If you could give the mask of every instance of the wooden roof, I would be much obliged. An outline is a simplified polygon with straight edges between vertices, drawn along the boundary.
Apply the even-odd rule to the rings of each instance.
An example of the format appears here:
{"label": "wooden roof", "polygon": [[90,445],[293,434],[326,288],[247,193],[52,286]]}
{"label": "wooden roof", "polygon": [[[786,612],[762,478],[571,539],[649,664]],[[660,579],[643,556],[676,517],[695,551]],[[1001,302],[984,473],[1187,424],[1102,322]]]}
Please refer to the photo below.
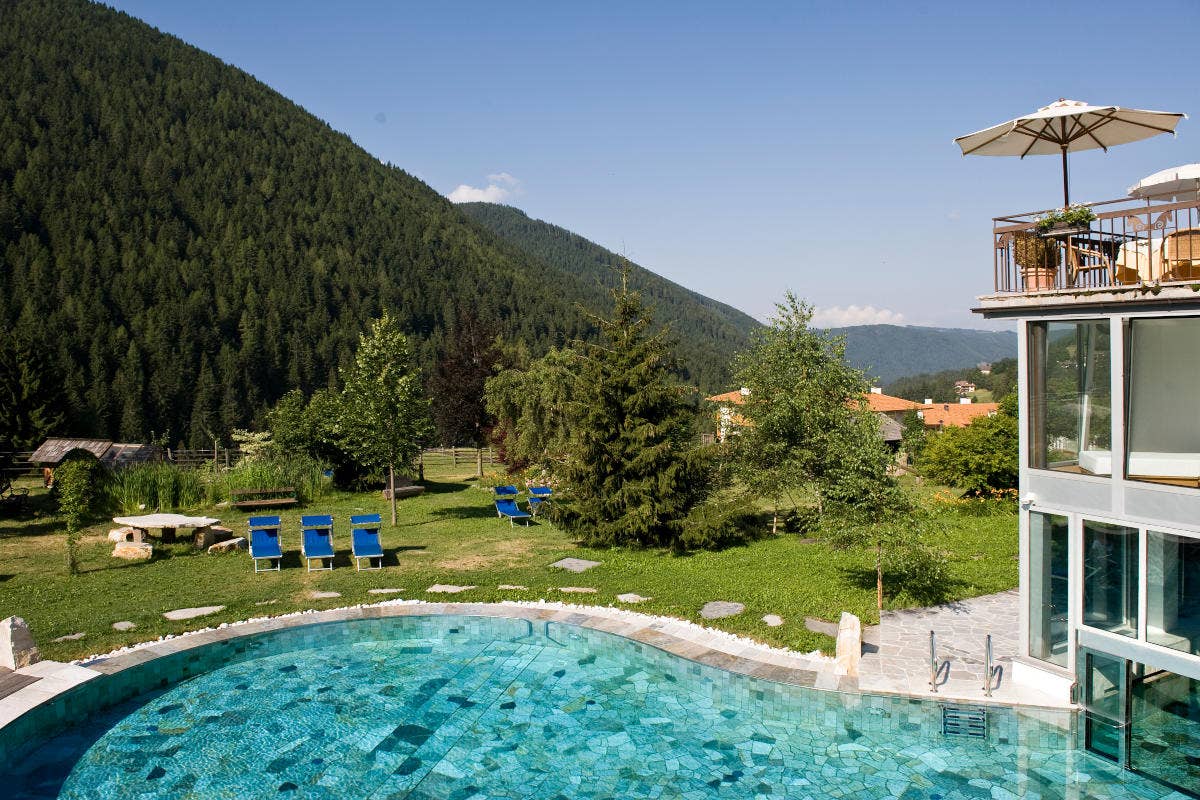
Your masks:
{"label": "wooden roof", "polygon": [[75,450],[83,450],[89,452],[99,459],[113,446],[112,440],[56,438],[49,438],[38,447],[30,457],[30,462],[47,465],[58,465],[68,453]]}

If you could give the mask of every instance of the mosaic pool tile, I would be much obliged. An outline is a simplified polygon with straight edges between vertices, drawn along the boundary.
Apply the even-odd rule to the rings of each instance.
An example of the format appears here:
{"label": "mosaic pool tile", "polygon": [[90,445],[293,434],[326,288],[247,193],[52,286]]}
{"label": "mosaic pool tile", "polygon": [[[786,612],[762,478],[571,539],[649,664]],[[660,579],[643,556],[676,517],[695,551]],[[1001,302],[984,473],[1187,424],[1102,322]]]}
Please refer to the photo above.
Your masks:
{"label": "mosaic pool tile", "polygon": [[[974,800],[978,798],[1161,798],[1171,796],[1163,787],[1073,749],[1073,717],[1063,712],[1020,713],[999,707],[989,709],[985,741],[943,736],[940,706],[935,702],[814,690],[724,671],[679,658],[647,643],[555,621],[463,616],[403,616],[297,626],[174,652],[90,681],[0,731],[0,773],[9,776],[4,790],[16,798],[234,797],[241,798],[696,798],[904,798],[908,800]],[[74,718],[87,721],[54,732]]]}

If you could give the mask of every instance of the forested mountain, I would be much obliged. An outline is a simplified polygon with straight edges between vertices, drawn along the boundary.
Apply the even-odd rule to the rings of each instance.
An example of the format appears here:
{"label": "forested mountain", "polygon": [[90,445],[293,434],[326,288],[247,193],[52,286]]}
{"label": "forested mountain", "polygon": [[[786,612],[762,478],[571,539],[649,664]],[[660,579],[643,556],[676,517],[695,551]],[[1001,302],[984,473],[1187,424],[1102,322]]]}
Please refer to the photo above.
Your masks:
{"label": "forested mountain", "polygon": [[[750,333],[762,324],[737,309],[701,295],[634,264],[630,264],[630,287],[639,292],[654,309],[658,321],[669,324],[679,343],[677,351],[690,380],[706,389],[719,390],[728,373],[725,366],[736,352],[747,348]],[[579,290],[584,304],[590,307],[602,307],[608,303],[609,291],[619,283],[619,277],[612,267],[624,261],[622,257],[587,239],[561,227],[536,219],[511,206],[485,203],[468,203],[458,206],[470,216],[533,258],[580,278]]]}
{"label": "forested mountain", "polygon": [[[595,275],[545,263],[476,223],[418,179],[379,161],[315,117],[245,73],[126,15],[80,0],[0,0],[0,276],[0,331],[33,346],[45,374],[61,382],[62,432],[142,440],[152,434],[198,445],[247,424],[288,389],[308,391],[335,381],[368,321],[389,308],[413,336],[426,375],[462,315],[477,317],[537,352],[592,331],[576,303],[596,307]],[[688,368],[707,388],[720,388],[725,356],[741,339],[746,323],[725,321],[731,310],[694,295],[668,303],[664,317],[689,321],[677,327]],[[639,273],[653,300],[656,283]]]}
{"label": "forested mountain", "polygon": [[903,377],[960,368],[973,367],[982,362],[993,362],[1016,357],[1017,339],[1014,331],[987,331],[983,330],[887,325],[865,325],[834,329],[830,332],[846,338],[846,357],[851,364],[866,371],[878,385],[892,382]]}

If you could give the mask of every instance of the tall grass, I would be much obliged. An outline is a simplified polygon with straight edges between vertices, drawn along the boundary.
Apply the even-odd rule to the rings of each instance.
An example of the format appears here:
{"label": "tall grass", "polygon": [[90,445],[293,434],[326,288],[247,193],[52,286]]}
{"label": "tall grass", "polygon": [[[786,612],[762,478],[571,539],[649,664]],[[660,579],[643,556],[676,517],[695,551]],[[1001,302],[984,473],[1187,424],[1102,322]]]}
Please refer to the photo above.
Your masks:
{"label": "tall grass", "polygon": [[215,502],[229,499],[230,493],[236,490],[268,490],[288,487],[295,488],[300,503],[311,503],[324,495],[329,481],[324,477],[325,465],[307,456],[289,456],[264,460],[244,461],[222,475],[213,483],[209,499]]}
{"label": "tall grass", "polygon": [[141,511],[172,511],[200,506],[205,502],[207,494],[203,476],[197,471],[166,463],[137,464],[109,472],[104,481],[103,493],[109,504],[122,514],[135,514]]}

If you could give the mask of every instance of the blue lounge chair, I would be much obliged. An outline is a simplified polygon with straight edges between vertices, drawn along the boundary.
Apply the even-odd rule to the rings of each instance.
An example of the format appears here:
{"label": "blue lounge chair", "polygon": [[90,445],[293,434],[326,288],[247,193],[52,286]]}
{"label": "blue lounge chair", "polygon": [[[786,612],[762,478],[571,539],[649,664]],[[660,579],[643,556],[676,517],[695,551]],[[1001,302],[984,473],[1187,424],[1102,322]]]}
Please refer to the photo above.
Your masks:
{"label": "blue lounge chair", "polygon": [[530,510],[531,515],[537,516],[542,504],[550,499],[553,490],[549,487],[529,487],[528,491],[530,495],[527,502]]}
{"label": "blue lounge chair", "polygon": [[[380,532],[381,518],[379,514],[351,515],[352,552],[356,562],[356,568],[362,571],[361,560],[366,558],[369,566],[364,569],[381,569],[384,554],[380,541]],[[374,559],[378,559],[378,566],[371,566]]]}
{"label": "blue lounge chair", "polygon": [[519,495],[519,491],[515,485],[504,485],[502,486],[496,486],[494,490],[497,498],[503,498],[507,497],[511,498],[515,498]]}
{"label": "blue lounge chair", "polygon": [[[256,573],[266,571],[279,571],[281,567],[282,552],[279,536],[281,522],[279,516],[260,516],[248,518],[248,529],[249,551],[252,558]],[[259,568],[258,560],[266,560],[275,562],[274,567]]]}
{"label": "blue lounge chair", "polygon": [[499,519],[508,518],[510,522],[510,526],[514,524],[514,519],[524,519],[526,526],[532,515],[521,510],[517,505],[516,500],[508,497],[502,497],[494,501]]}
{"label": "blue lounge chair", "polygon": [[[334,555],[333,532],[333,520],[331,515],[313,515],[302,517],[302,554],[305,559],[309,572],[314,571],[311,561],[316,560],[322,564],[314,570],[332,570]],[[329,563],[325,566],[326,558]]]}

